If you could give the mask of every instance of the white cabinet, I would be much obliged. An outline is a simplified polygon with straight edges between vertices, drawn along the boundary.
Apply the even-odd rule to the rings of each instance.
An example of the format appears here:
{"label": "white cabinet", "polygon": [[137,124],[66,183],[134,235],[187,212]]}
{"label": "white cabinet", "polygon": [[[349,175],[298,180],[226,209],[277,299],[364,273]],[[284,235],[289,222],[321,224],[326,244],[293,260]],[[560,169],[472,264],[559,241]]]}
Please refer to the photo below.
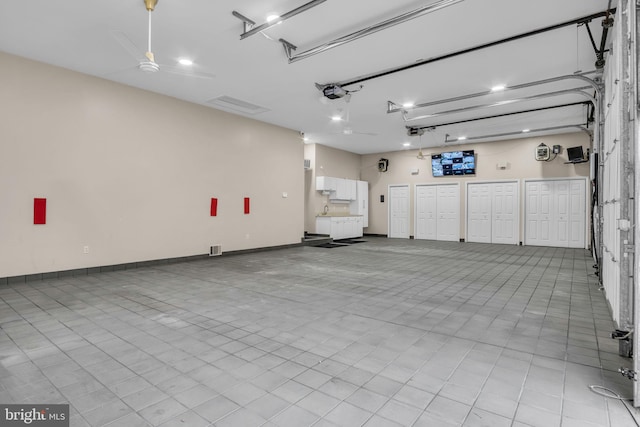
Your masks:
{"label": "white cabinet", "polygon": [[339,202],[349,202],[356,199],[356,180],[338,178],[334,178],[336,181],[336,187],[335,192],[330,193],[329,197],[330,201]]}
{"label": "white cabinet", "polygon": [[317,176],[316,179],[316,191],[336,191],[337,185],[337,178],[330,177],[326,176]]}
{"label": "white cabinet", "polygon": [[362,217],[356,216],[341,216],[337,217],[323,216],[316,217],[316,233],[329,235],[334,240],[351,238],[362,237],[363,233],[363,224]]}
{"label": "white cabinet", "polygon": [[351,202],[350,207],[350,214],[355,215],[361,216],[363,227],[368,227],[368,215],[369,207],[368,186],[368,182],[364,181],[356,181],[356,196],[355,200]]}
{"label": "white cabinet", "polygon": [[316,190],[329,195],[329,201],[337,203],[347,203],[356,200],[357,192],[357,183],[355,180],[325,176],[318,176],[316,179]]}

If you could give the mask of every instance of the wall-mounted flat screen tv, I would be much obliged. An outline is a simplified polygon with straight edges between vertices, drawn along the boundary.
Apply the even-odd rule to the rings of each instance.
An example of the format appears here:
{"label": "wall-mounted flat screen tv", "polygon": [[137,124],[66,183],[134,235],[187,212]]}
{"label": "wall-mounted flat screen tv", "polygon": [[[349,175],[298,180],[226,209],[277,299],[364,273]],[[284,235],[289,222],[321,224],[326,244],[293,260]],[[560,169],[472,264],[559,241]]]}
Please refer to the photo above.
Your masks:
{"label": "wall-mounted flat screen tv", "polygon": [[471,175],[475,174],[476,166],[474,150],[467,150],[465,151],[457,151],[440,153],[440,154],[431,154],[432,164],[432,173],[434,177],[461,175]]}
{"label": "wall-mounted flat screen tv", "polygon": [[568,161],[572,163],[579,163],[584,161],[584,156],[583,147],[581,146],[577,146],[575,147],[571,147],[567,148]]}

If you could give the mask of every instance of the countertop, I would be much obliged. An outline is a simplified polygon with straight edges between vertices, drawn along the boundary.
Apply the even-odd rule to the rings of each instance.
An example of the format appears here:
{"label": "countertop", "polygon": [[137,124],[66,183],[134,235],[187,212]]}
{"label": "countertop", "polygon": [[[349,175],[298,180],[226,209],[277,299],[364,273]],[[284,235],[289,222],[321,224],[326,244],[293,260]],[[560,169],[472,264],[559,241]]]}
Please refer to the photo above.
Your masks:
{"label": "countertop", "polygon": [[325,214],[318,214],[315,216],[319,218],[326,217],[360,217],[363,215],[358,215],[347,213],[339,213],[335,212],[331,213],[332,212]]}

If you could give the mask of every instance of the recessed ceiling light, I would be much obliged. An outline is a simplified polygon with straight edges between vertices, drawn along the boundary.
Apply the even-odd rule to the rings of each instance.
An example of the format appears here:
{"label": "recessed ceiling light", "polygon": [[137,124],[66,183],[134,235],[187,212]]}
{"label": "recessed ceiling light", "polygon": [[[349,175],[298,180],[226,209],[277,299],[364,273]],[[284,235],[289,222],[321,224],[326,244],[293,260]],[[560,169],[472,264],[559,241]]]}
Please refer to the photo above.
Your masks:
{"label": "recessed ceiling light", "polygon": [[276,14],[270,14],[266,19],[267,22],[270,23],[276,20],[280,19],[280,16]]}
{"label": "recessed ceiling light", "polygon": [[341,121],[342,119],[342,117],[337,115],[336,116],[332,116],[331,119],[333,121]]}
{"label": "recessed ceiling light", "polygon": [[524,133],[530,132],[530,129],[525,129],[521,131]]}
{"label": "recessed ceiling light", "polygon": [[491,88],[491,92],[497,92],[502,91],[506,89],[506,85],[497,85]]}
{"label": "recessed ceiling light", "polygon": [[458,141],[462,141],[467,139],[467,137],[465,136],[460,136],[459,138],[458,136]]}
{"label": "recessed ceiling light", "polygon": [[193,65],[193,61],[189,59],[185,58],[182,58],[178,60],[179,64],[186,66],[190,66]]}
{"label": "recessed ceiling light", "polygon": [[402,104],[402,107],[407,108],[411,108],[415,106],[416,105],[412,102],[409,102]]}
{"label": "recessed ceiling light", "polygon": [[403,143],[404,148],[405,147],[407,147],[411,146],[411,143],[410,142],[407,142]]}

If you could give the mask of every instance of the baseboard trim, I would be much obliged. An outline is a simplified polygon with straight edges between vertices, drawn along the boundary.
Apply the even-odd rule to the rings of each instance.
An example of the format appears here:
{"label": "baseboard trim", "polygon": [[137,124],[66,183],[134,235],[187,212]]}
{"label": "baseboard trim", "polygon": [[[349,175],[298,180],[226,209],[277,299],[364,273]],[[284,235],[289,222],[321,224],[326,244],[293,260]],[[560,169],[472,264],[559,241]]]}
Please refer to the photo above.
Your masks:
{"label": "baseboard trim", "polygon": [[[144,261],[84,268],[41,273],[24,275],[5,277],[0,277],[0,285],[10,285],[70,277],[85,276],[93,274],[119,271],[173,264],[178,263],[205,260],[214,260],[219,257],[210,257],[208,253],[201,255],[196,255]],[[291,248],[305,246],[301,243],[294,243],[269,247],[265,247],[223,252],[220,256],[229,256]]]}

